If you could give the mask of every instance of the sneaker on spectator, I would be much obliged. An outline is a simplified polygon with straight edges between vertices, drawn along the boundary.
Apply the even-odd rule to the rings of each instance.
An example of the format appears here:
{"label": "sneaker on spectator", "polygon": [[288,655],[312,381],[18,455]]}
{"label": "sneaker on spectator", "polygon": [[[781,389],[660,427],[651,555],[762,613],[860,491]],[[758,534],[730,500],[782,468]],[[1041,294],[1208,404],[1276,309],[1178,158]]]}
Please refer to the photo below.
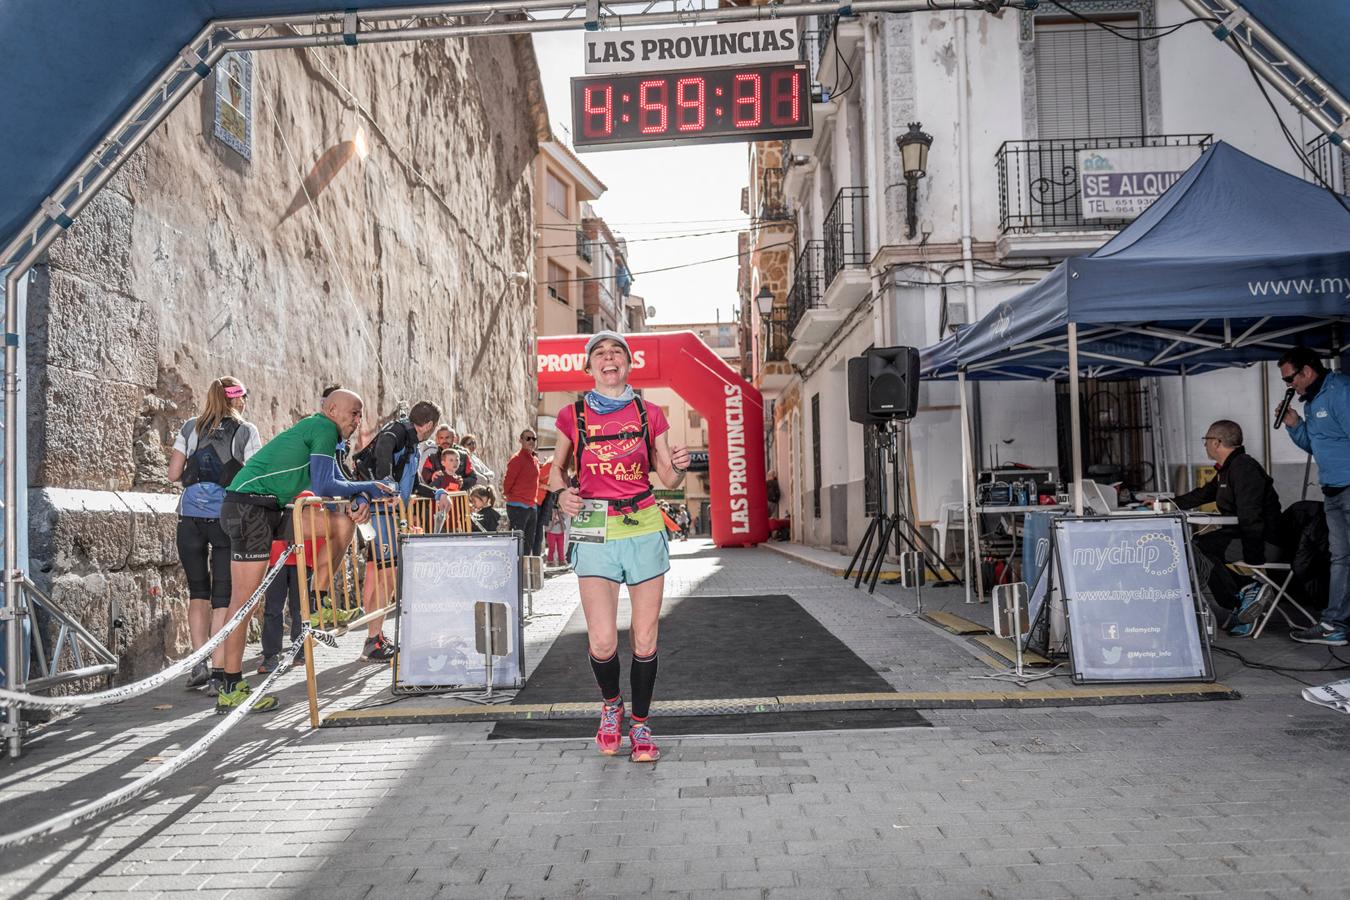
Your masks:
{"label": "sneaker on spectator", "polygon": [[630,752],[630,762],[656,762],[660,757],[660,751],[652,737],[650,728],[646,722],[633,724],[629,732]]}
{"label": "sneaker on spectator", "polygon": [[1248,624],[1253,624],[1258,621],[1268,608],[1275,595],[1274,590],[1268,585],[1254,583],[1243,588],[1239,593],[1241,601],[1234,615],[1234,620],[1239,623]]}
{"label": "sneaker on spectator", "polygon": [[210,668],[208,660],[202,660],[190,670],[185,683],[186,689],[192,690],[199,689],[206,685],[210,679]]}
{"label": "sneaker on spectator", "polygon": [[602,755],[612,756],[617,754],[622,744],[622,726],[624,714],[624,706],[621,700],[618,704],[603,704],[600,723],[595,740],[597,748]]}
{"label": "sneaker on spectator", "polygon": [[1252,632],[1255,626],[1251,623],[1241,623],[1233,625],[1227,632],[1232,636],[1237,637],[1242,637],[1249,636]]}
{"label": "sneaker on spectator", "polygon": [[1295,630],[1290,633],[1290,637],[1296,641],[1309,644],[1319,644],[1331,646],[1345,646],[1350,643],[1348,639],[1346,630],[1342,627],[1335,627],[1323,622],[1320,622],[1308,628]]}
{"label": "sneaker on spectator", "polygon": [[279,666],[280,654],[271,654],[264,657],[257,668],[257,674],[264,675],[272,673]]}
{"label": "sneaker on spectator", "polygon": [[[217,715],[225,715],[230,713],[247,702],[251,694],[251,688],[246,680],[240,680],[233,690],[227,692],[222,688],[217,696],[216,711]],[[268,712],[273,711],[278,707],[279,703],[276,697],[272,695],[263,695],[252,707],[250,712]]]}
{"label": "sneaker on spectator", "polygon": [[386,661],[392,658],[396,652],[396,646],[381,633],[373,637],[366,638],[363,648],[363,657],[368,660],[381,661]]}
{"label": "sneaker on spectator", "polygon": [[207,682],[199,689],[204,693],[210,696],[214,696],[220,693],[224,688],[224,682],[223,678],[215,674],[211,674]]}

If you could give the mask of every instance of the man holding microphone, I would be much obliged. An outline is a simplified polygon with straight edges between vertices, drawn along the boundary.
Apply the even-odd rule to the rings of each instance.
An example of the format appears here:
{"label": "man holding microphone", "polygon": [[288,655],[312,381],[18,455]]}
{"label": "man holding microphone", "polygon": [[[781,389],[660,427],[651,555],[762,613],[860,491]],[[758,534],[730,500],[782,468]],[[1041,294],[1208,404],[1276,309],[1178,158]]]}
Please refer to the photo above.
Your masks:
{"label": "man holding microphone", "polygon": [[1347,646],[1347,627],[1350,623],[1350,376],[1327,371],[1316,352],[1307,347],[1295,347],[1280,357],[1279,366],[1283,382],[1298,394],[1305,407],[1306,421],[1283,402],[1276,412],[1285,411],[1274,427],[1285,425],[1294,444],[1313,455],[1318,467],[1331,552],[1330,588],[1326,607],[1319,622],[1307,628],[1292,631],[1290,637],[1299,642],[1337,646]]}

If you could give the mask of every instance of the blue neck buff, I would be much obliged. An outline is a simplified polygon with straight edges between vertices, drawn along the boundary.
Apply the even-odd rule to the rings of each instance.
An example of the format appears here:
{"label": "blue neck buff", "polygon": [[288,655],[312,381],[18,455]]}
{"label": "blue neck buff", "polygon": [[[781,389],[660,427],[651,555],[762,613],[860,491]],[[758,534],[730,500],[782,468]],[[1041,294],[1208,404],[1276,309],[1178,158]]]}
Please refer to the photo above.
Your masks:
{"label": "blue neck buff", "polygon": [[618,411],[630,403],[636,398],[631,386],[626,386],[624,393],[617,398],[611,398],[604,395],[595,390],[588,391],[584,397],[587,407],[597,414],[604,415],[610,414]]}

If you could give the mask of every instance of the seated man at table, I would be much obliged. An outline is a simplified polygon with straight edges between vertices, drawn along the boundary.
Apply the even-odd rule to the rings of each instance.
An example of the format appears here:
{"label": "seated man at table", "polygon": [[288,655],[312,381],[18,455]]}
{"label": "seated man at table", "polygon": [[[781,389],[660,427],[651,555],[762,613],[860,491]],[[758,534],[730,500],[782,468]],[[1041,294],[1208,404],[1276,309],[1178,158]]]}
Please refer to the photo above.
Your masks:
{"label": "seated man at table", "polygon": [[1203,486],[1175,498],[1176,505],[1182,509],[1191,509],[1213,501],[1221,516],[1235,516],[1239,522],[1195,537],[1193,543],[1200,555],[1197,567],[1216,604],[1228,613],[1227,628],[1235,635],[1247,634],[1271,598],[1271,591],[1260,592],[1254,585],[1244,587],[1226,563],[1239,561],[1255,564],[1279,561],[1278,529],[1281,507],[1272,480],[1259,463],[1245,452],[1241,427],[1230,420],[1218,420],[1210,425],[1203,438],[1206,454],[1215,464],[1217,475]]}

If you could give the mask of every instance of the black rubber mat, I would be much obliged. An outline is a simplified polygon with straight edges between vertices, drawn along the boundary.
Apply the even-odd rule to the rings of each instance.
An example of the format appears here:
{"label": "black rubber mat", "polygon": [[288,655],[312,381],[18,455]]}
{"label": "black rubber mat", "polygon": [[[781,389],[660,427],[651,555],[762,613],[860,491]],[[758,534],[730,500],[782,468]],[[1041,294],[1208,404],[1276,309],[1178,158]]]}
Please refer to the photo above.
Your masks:
{"label": "black rubber mat", "polygon": [[[699,700],[790,695],[890,692],[895,689],[788,595],[668,598],[663,608],[658,641],[660,664],[655,696],[659,700]],[[590,665],[584,616],[579,606],[514,701],[519,704],[599,701],[598,692]],[[715,729],[699,726],[699,732],[740,733],[775,730],[762,721],[768,714],[736,716],[663,717],[662,733],[671,733],[667,725],[678,717],[698,721],[727,718],[727,723]],[[622,686],[627,697],[631,652],[626,622],[627,602],[621,599],[620,659],[623,666]],[[791,730],[849,727],[830,723],[840,712],[808,712]],[[521,725],[536,736],[573,736],[572,730],[551,734],[550,728],[568,728],[568,722],[510,722],[513,732]],[[493,735],[504,736],[504,723],[499,723]],[[912,717],[906,721],[894,720],[898,725],[915,724]],[[888,724],[856,727],[896,727]],[[745,720],[733,727],[732,720]]]}
{"label": "black rubber mat", "polygon": [[[658,639],[659,665],[656,698],[662,700],[694,700],[789,695],[894,691],[893,687],[790,597],[783,595],[668,598],[663,607]],[[583,613],[579,606],[514,701],[519,704],[596,701],[600,698],[588,659],[588,644]],[[622,686],[627,697],[631,646],[626,626],[627,600],[621,599],[619,654],[623,669]]]}
{"label": "black rubber mat", "polygon": [[[653,716],[653,729],[660,736],[749,734],[815,731],[930,727],[930,722],[914,709],[862,709],[856,710],[810,711],[694,716]],[[497,722],[488,739],[538,740],[560,738],[594,738],[597,721],[576,719],[553,719],[549,720],[510,720]]]}

